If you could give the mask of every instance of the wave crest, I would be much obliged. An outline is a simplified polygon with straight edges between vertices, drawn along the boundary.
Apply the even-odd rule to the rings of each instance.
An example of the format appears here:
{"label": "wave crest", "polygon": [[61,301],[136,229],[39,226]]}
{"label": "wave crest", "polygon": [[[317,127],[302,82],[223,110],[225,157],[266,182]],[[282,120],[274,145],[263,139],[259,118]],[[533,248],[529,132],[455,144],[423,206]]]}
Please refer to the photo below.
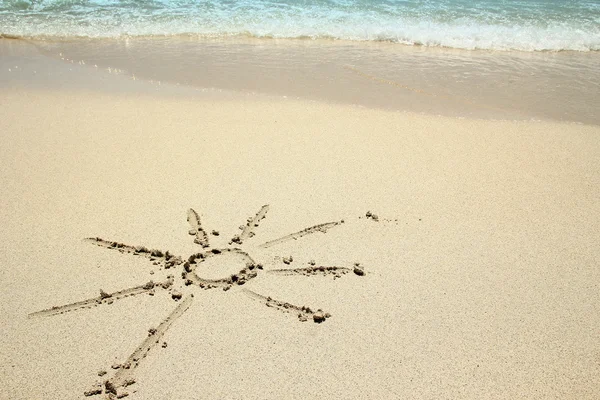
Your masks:
{"label": "wave crest", "polygon": [[313,39],[336,39],[356,41],[383,41],[412,45],[466,49],[538,51],[600,51],[600,11],[583,1],[569,3],[571,8],[552,8],[540,0],[539,8],[533,7],[534,1],[527,2],[523,9],[515,10],[493,8],[491,0],[478,0],[487,7],[467,8],[456,0],[443,0],[435,5],[425,2],[422,6],[410,8],[381,0],[307,0],[300,4],[292,0],[282,0],[270,3],[245,0],[232,4],[224,0],[212,0],[200,3],[189,0],[133,0],[127,1],[105,0],[44,0],[34,3],[21,0],[5,0],[0,6],[0,35],[33,38],[118,38],[122,37],[191,35],[201,37],[249,36],[258,38]]}

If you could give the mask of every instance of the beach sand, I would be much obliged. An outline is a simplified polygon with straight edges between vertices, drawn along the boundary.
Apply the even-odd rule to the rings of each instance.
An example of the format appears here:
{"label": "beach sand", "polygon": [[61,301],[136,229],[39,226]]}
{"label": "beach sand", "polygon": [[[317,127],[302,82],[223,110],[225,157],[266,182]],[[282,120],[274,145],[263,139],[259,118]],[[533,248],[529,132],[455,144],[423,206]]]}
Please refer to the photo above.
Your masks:
{"label": "beach sand", "polygon": [[[546,122],[463,119],[302,100],[218,93],[193,95],[180,88],[149,89],[147,83],[116,76],[65,79],[63,89],[3,72],[0,96],[1,278],[0,399],[79,399],[98,382],[115,379],[113,364],[122,364],[149,337],[159,341],[138,364],[122,374],[136,383],[117,389],[132,399],[296,399],[317,398],[598,399],[600,375],[600,126]],[[186,287],[182,262],[166,270],[164,261],[104,248],[83,239],[92,237],[171,252],[185,260],[194,253],[211,251],[193,242],[188,209],[196,210],[212,248],[240,248],[262,266],[245,284],[203,289],[194,283]],[[246,267],[244,257],[218,255],[195,265],[197,276],[227,276]],[[173,286],[122,298],[100,295],[163,280],[173,274]],[[95,297],[103,303],[53,316],[30,313]],[[344,220],[340,224],[266,247],[262,244],[314,225]],[[229,243],[265,204],[270,207],[252,234],[245,234],[241,244]],[[313,313],[278,306],[252,293],[331,314],[323,323],[315,323]],[[335,271],[284,273],[273,270],[311,268],[315,266],[347,268]],[[48,81],[61,81],[66,74],[49,74]],[[160,325],[176,309],[182,313]]]}

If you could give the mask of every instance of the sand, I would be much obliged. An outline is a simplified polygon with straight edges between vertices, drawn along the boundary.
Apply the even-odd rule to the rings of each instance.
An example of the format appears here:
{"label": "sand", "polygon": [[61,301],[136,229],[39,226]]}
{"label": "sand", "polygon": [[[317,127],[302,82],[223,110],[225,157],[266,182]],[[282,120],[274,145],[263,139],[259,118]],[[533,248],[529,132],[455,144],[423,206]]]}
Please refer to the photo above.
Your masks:
{"label": "sand", "polygon": [[[189,399],[400,398],[433,399],[530,398],[597,399],[600,376],[600,126],[539,122],[461,119],[289,99],[237,96],[157,94],[149,90],[93,90],[84,85],[64,88],[32,87],[16,83],[0,91],[0,243],[1,313],[0,358],[1,399],[82,399],[87,390],[113,391],[132,399]],[[92,301],[65,309],[30,314],[88,299]]]}

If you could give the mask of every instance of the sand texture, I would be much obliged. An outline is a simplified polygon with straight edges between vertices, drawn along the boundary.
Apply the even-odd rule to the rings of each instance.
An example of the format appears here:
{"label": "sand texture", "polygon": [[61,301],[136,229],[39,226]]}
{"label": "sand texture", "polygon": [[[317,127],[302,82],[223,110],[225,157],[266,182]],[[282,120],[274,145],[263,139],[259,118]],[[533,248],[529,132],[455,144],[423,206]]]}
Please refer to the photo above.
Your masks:
{"label": "sand texture", "polygon": [[0,91],[0,244],[1,313],[0,370],[1,399],[129,398],[134,399],[441,399],[592,399],[600,397],[600,127],[544,122],[467,120],[282,99],[188,97],[11,87]]}

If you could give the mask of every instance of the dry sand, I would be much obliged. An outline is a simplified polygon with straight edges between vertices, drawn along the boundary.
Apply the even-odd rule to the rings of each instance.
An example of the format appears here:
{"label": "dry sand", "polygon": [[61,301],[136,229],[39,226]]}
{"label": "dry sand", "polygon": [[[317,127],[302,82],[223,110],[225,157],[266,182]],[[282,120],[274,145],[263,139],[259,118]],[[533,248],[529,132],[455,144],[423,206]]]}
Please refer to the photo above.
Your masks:
{"label": "dry sand", "polygon": [[[291,100],[168,96],[76,90],[47,90],[13,87],[0,91],[0,239],[1,293],[0,377],[3,399],[80,399],[95,383],[116,378],[112,364],[122,364],[150,336],[160,340],[125,377],[136,382],[124,389],[132,399],[454,398],[594,399],[600,397],[600,127],[542,122],[465,120]],[[192,254],[207,251],[189,235],[188,208],[195,209],[212,248],[239,247],[264,268],[242,285],[209,289],[184,284],[182,262],[166,270],[163,260],[114,251],[82,240],[91,237],[167,250],[185,260]],[[195,271],[223,269],[223,277],[245,268],[246,259],[219,255],[194,266]],[[296,309],[284,314],[268,297],[332,314],[322,324],[300,320]],[[98,296],[103,289],[102,304],[57,315],[27,317],[33,312]],[[123,298],[105,295],[166,277],[174,274],[174,286]],[[314,225],[341,220],[345,223],[266,247],[261,244]],[[273,270],[310,268],[314,265],[347,268],[336,273],[268,273]],[[265,205],[270,206],[253,233],[239,229]],[[356,261],[365,269],[363,277],[353,272]],[[243,235],[242,244],[228,244],[235,235]],[[378,215],[378,220],[364,216],[368,210]],[[180,314],[160,325],[176,309]]]}

